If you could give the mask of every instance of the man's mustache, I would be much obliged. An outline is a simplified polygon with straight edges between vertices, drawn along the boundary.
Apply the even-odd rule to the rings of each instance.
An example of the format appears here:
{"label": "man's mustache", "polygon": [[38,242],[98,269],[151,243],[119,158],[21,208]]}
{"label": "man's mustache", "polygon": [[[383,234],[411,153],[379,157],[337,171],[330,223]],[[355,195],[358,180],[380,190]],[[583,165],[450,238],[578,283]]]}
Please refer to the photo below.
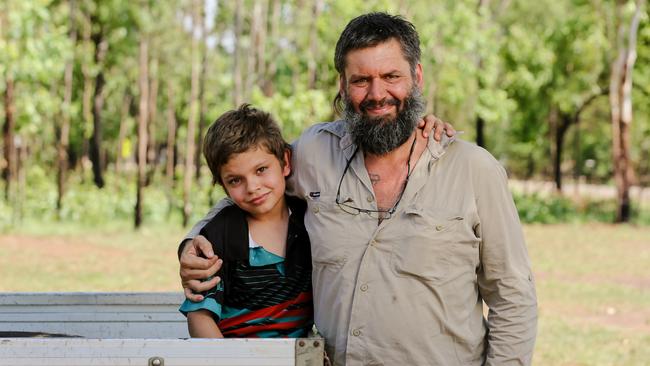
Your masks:
{"label": "man's mustache", "polygon": [[366,112],[368,108],[379,108],[383,107],[387,105],[393,105],[397,107],[397,109],[400,109],[400,104],[401,104],[399,100],[392,98],[388,99],[384,99],[380,101],[374,100],[366,100],[361,103],[360,102],[359,108],[362,112]]}

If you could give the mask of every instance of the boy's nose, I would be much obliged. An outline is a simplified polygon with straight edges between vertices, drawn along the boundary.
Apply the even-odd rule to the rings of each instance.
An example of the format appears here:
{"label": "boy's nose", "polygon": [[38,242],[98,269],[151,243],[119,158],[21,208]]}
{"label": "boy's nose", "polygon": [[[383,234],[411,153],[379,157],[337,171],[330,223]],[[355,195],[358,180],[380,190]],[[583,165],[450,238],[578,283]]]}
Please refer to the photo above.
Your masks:
{"label": "boy's nose", "polygon": [[248,182],[247,187],[248,191],[252,193],[260,189],[261,186],[259,180],[254,178],[253,179],[249,179]]}

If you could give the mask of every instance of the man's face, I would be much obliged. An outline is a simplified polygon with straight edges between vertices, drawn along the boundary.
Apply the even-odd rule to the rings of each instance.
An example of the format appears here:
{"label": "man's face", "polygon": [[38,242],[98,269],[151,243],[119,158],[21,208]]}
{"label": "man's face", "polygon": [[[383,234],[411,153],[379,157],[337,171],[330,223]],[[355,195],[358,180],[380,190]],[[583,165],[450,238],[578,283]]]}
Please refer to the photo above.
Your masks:
{"label": "man's face", "polygon": [[401,102],[409,95],[414,85],[421,90],[422,86],[422,70],[420,64],[416,65],[415,74],[415,81],[411,72],[410,65],[404,56],[398,40],[393,39],[375,46],[351,51],[346,56],[345,75],[340,78],[340,89],[341,95],[350,100],[355,110],[373,119],[378,118],[395,117]]}
{"label": "man's face", "polygon": [[340,91],[345,103],[345,118],[348,122],[350,131],[356,143],[366,152],[381,155],[388,153],[405,142],[411,134],[424,110],[424,102],[421,95],[422,79],[421,64],[417,65],[413,76],[409,63],[403,55],[401,47],[397,40],[393,39],[373,47],[350,51],[346,57],[345,75],[340,78]]}

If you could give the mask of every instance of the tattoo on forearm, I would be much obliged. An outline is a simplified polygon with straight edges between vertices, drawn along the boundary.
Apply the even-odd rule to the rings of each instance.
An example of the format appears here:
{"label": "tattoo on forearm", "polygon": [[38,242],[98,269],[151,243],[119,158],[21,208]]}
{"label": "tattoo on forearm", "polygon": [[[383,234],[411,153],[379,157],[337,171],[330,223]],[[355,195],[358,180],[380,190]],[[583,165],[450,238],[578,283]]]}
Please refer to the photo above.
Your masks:
{"label": "tattoo on forearm", "polygon": [[371,183],[373,186],[377,184],[380,180],[380,175],[371,173],[369,173],[369,178],[370,176]]}

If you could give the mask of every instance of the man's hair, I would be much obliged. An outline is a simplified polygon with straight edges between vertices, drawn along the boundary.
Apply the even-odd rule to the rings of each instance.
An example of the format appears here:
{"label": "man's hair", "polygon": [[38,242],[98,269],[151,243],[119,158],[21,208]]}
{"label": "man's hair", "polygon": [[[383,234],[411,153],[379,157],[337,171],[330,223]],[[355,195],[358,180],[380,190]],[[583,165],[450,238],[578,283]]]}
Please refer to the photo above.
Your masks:
{"label": "man's hair", "polygon": [[243,103],[238,109],[225,112],[207,130],[204,140],[203,152],[213,177],[213,182],[223,185],[220,175],[220,170],[233,155],[245,152],[249,149],[259,147],[263,148],[269,153],[275,156],[280,162],[281,166],[284,166],[284,153],[290,147],[283,138],[279,127],[270,114]]}
{"label": "man's hair", "polygon": [[[417,65],[420,61],[421,54],[419,37],[414,25],[398,15],[392,15],[381,12],[373,12],[356,17],[351,20],[341,34],[336,45],[334,61],[335,67],[340,76],[344,76],[346,64],[346,56],[351,51],[375,46],[382,43],[395,39],[399,42],[404,56],[410,65],[412,75],[415,75],[415,70]],[[339,92],[334,101],[334,107],[337,112],[341,112],[341,96]]]}

